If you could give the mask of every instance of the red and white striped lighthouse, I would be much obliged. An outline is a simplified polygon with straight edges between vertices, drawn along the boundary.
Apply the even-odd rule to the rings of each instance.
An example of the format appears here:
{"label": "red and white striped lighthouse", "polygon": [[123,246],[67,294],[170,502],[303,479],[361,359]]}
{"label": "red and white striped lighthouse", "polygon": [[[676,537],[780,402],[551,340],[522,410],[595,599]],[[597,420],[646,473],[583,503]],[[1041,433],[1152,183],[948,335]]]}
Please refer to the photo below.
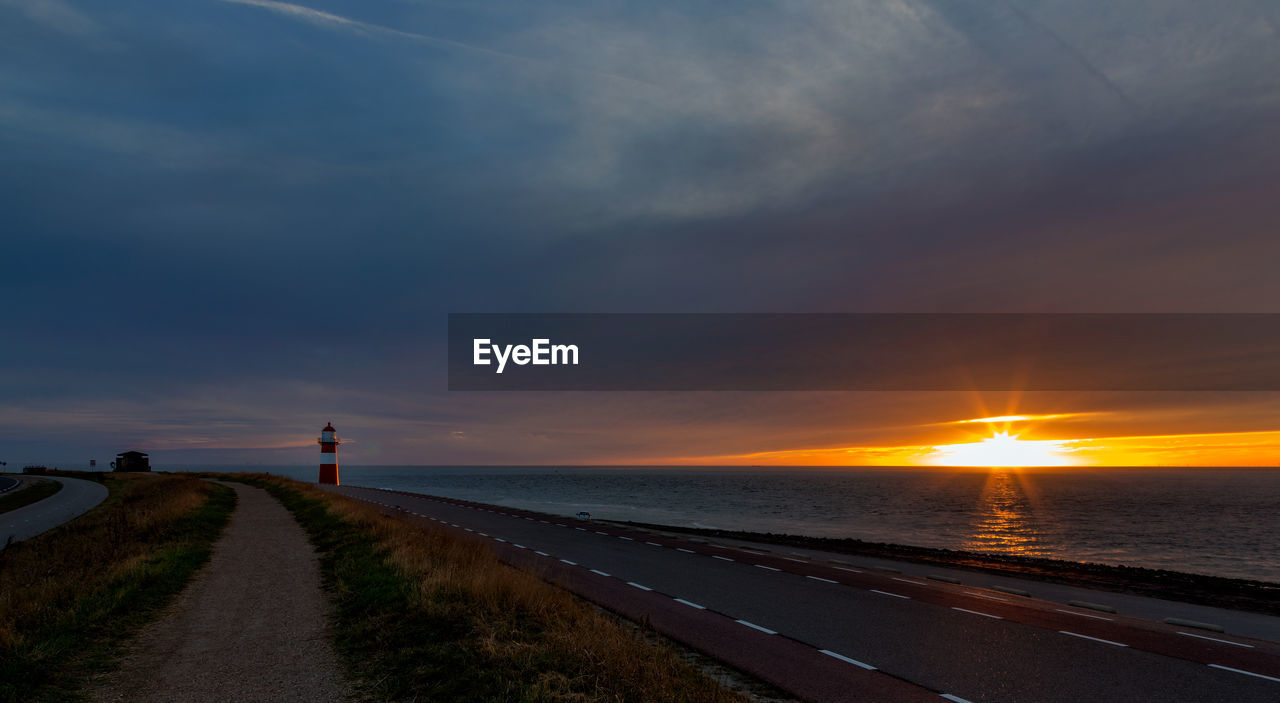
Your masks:
{"label": "red and white striped lighthouse", "polygon": [[336,429],[329,422],[323,429],[318,441],[321,448],[321,460],[319,471],[318,483],[322,484],[339,485],[339,475],[336,454],[336,445],[341,443],[336,434]]}

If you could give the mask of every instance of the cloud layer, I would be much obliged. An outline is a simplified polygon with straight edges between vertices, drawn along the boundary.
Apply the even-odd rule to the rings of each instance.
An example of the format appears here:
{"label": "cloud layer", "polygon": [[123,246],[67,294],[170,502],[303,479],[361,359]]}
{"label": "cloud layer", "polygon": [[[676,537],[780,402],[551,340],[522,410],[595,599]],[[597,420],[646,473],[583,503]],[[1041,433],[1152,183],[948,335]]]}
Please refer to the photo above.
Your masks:
{"label": "cloud layer", "polygon": [[[1276,311],[1280,172],[1280,13],[1269,2],[1029,1],[963,5],[948,2],[604,3],[289,3],[270,0],[164,4],[0,1],[0,227],[4,256],[0,405],[5,451],[32,460],[139,446],[271,447],[323,420],[345,417],[389,463],[626,460],[659,443],[678,455],[786,448],[763,437],[732,449],[761,422],[783,435],[850,431],[803,411],[804,402],[761,399],[760,421],[734,416],[735,398],[464,397],[444,392],[444,314],[451,311]],[[646,448],[601,415],[613,406],[650,408],[624,418],[650,429]],[[938,398],[909,406],[916,424],[964,419]]]}

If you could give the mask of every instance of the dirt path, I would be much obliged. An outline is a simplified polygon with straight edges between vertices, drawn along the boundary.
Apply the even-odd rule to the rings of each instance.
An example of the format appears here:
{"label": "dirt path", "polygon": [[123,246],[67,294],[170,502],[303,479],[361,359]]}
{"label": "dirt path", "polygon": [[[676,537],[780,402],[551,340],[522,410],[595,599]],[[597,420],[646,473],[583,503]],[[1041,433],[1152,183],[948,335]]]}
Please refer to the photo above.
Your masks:
{"label": "dirt path", "polygon": [[326,630],[327,601],[321,589],[318,562],[303,530],[277,501],[261,489],[228,482],[238,495],[238,505],[210,560],[162,619],[145,628],[118,671],[99,681],[89,695],[96,701],[156,702],[161,701],[340,701],[349,695]]}

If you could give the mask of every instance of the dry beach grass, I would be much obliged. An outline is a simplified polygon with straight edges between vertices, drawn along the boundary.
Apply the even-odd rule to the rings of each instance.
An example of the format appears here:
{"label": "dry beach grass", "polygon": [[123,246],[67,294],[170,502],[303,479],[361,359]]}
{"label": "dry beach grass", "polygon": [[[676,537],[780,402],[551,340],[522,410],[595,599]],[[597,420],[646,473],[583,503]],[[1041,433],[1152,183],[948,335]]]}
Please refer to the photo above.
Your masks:
{"label": "dry beach grass", "polygon": [[561,589],[501,563],[487,546],[435,529],[388,517],[366,504],[312,486],[277,477],[257,475],[248,479],[279,497],[311,535],[321,555],[322,568],[335,600],[337,645],[365,696],[376,700],[717,701],[745,700],[687,663],[673,647],[626,626]]}

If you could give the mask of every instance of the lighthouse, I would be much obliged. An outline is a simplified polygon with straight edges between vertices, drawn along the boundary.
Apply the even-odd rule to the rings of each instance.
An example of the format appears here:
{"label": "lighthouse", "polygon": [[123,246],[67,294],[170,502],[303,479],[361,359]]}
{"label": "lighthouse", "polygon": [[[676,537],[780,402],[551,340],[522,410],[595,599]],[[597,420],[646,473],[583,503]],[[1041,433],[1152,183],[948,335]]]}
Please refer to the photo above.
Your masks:
{"label": "lighthouse", "polygon": [[339,485],[339,479],[338,466],[336,456],[336,446],[340,441],[336,435],[336,429],[329,422],[323,429],[318,441],[321,448],[321,459],[318,482],[322,484]]}

